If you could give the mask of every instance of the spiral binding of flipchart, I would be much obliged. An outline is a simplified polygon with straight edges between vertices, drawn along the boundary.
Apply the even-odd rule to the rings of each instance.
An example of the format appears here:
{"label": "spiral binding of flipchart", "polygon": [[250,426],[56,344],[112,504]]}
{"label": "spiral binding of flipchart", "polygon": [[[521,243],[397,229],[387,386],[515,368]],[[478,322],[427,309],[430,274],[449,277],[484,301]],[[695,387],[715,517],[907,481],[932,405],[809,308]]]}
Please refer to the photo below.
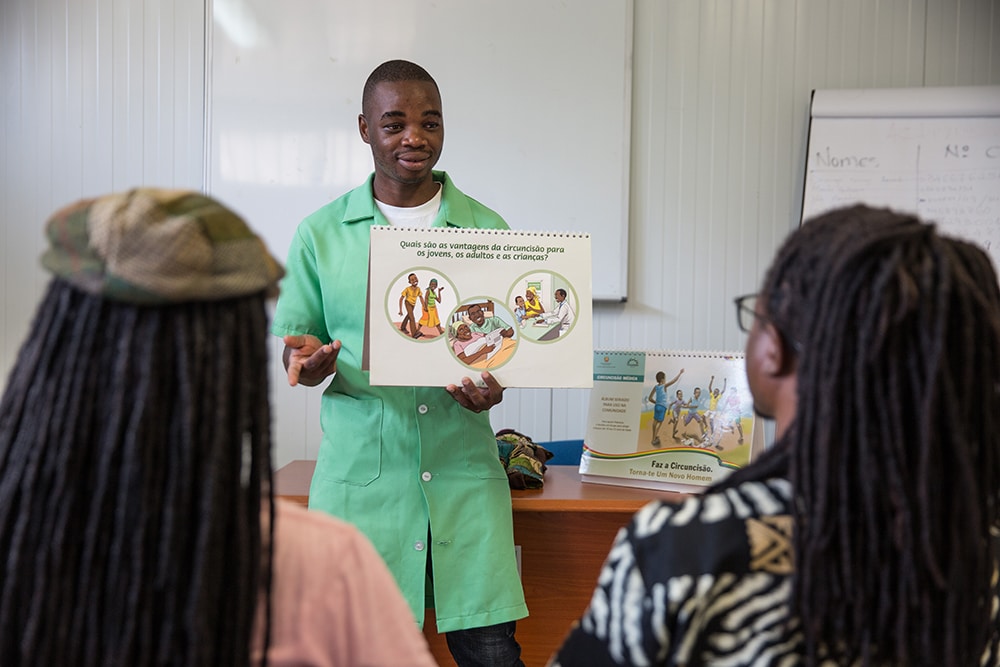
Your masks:
{"label": "spiral binding of flipchart", "polygon": [[591,234],[583,232],[555,231],[540,231],[509,229],[489,229],[450,227],[414,228],[385,226],[376,226],[371,229],[379,233],[392,232],[427,232],[439,234],[464,234],[473,233],[485,235],[508,236],[522,236],[530,238],[589,238]]}
{"label": "spiral binding of flipchart", "polygon": [[680,359],[689,358],[722,359],[742,359],[744,354],[740,352],[717,350],[656,350],[634,349],[616,349],[612,350],[600,349],[595,351],[599,354],[610,356],[624,356],[642,354],[647,357],[662,358],[676,358]]}

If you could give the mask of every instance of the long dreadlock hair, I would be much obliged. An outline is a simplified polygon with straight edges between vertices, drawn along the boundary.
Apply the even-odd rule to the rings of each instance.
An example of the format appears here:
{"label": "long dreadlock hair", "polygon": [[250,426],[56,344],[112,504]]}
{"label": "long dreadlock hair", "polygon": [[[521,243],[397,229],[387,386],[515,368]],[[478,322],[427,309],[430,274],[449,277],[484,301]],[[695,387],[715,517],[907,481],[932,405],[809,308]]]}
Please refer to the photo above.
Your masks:
{"label": "long dreadlock hair", "polygon": [[[11,374],[0,407],[0,659],[4,665],[246,665],[250,663],[251,638],[259,601],[269,608],[272,511],[265,295],[159,307],[143,307],[113,302],[82,292],[57,278],[49,286]],[[266,655],[269,614],[263,613],[262,645]]]}
{"label": "long dreadlock hair", "polygon": [[840,663],[968,666],[978,664],[986,649],[997,651],[998,627],[991,613],[997,553],[995,541],[1000,493],[1000,287],[988,256],[972,244],[940,235],[931,224],[887,210],[860,206],[835,211],[807,222],[784,243],[766,276],[761,293],[767,315],[784,334],[797,343],[798,406],[794,422],[752,476],[784,471],[795,493],[793,607],[802,622],[810,664],[826,651]]}

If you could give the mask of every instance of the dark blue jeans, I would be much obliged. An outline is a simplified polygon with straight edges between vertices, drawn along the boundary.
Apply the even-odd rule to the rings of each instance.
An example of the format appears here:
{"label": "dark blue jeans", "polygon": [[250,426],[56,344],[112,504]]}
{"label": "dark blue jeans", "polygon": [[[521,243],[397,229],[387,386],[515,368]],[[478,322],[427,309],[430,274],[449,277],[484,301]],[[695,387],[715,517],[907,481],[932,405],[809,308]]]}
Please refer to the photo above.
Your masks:
{"label": "dark blue jeans", "polygon": [[447,644],[452,655],[459,667],[525,667],[520,658],[521,649],[514,636],[516,623],[511,621],[496,625],[449,632],[446,635]]}

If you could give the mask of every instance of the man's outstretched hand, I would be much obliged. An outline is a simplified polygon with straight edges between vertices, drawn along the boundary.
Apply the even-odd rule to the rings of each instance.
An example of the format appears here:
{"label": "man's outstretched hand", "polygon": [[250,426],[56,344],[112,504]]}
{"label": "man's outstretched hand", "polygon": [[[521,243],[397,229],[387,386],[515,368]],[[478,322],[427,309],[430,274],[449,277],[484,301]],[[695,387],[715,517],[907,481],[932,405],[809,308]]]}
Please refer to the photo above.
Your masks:
{"label": "man's outstretched hand", "polygon": [[283,360],[288,376],[288,381],[290,386],[301,384],[308,386],[316,386],[336,371],[336,362],[341,346],[340,340],[336,340],[329,344],[324,345],[316,336],[307,335],[288,335],[283,337],[284,347]]}

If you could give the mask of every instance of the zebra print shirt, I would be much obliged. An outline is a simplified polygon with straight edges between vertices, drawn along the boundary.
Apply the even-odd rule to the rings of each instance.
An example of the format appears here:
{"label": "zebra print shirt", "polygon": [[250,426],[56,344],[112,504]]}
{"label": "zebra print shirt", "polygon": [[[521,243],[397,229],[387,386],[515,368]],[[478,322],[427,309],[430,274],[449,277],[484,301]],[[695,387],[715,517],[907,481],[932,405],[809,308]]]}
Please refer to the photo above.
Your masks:
{"label": "zebra print shirt", "polygon": [[[803,663],[804,641],[798,622],[790,614],[792,560],[790,486],[784,479],[745,482],[724,490],[691,497],[679,505],[654,501],[637,512],[629,526],[620,530],[600,574],[592,600],[552,660],[549,667],[620,665],[653,666],[711,666],[792,665]],[[984,654],[983,664],[998,664],[994,645]]]}

